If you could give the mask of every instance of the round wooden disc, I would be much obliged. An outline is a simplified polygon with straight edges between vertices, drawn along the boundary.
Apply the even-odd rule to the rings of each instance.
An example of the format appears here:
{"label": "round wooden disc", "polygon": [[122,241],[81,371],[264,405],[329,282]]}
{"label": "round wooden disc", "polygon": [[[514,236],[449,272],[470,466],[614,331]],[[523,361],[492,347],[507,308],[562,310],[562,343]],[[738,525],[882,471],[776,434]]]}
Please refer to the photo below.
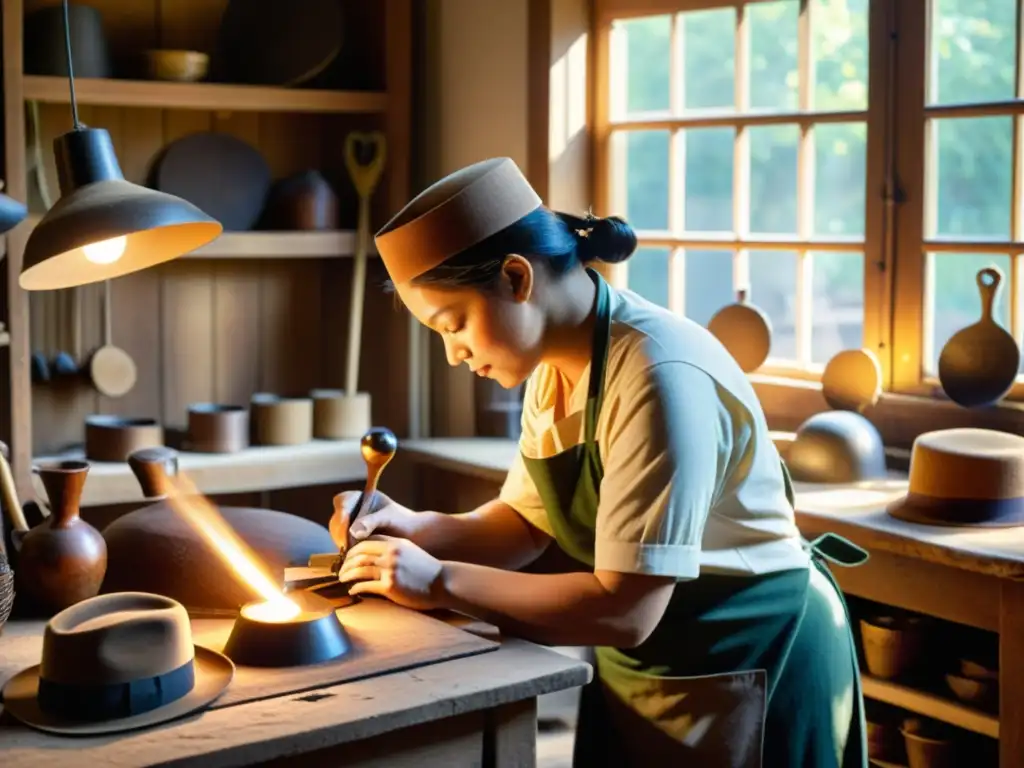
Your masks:
{"label": "round wooden disc", "polygon": [[134,387],[137,377],[137,369],[133,359],[123,350],[115,346],[108,345],[101,348],[95,352],[91,359],[90,368],[90,375],[94,385],[100,393],[110,397],[121,397]]}
{"label": "round wooden disc", "polygon": [[767,361],[771,345],[771,328],[769,319],[763,312],[751,304],[743,303],[735,303],[725,307],[714,315],[708,325],[708,330],[721,342],[734,358],[744,372],[753,372]]}
{"label": "round wooden disc", "polygon": [[882,373],[880,364],[875,354],[866,348],[856,350],[844,350],[833,357],[827,364],[822,376],[822,394],[832,409],[860,412],[876,403],[881,393]]}
{"label": "round wooden disc", "polygon": [[196,133],[184,137],[168,145],[159,158],[154,177],[155,188],[187,200],[220,222],[226,231],[248,231],[255,226],[263,210],[271,185],[271,172],[265,160],[258,150],[238,138],[223,133]]}

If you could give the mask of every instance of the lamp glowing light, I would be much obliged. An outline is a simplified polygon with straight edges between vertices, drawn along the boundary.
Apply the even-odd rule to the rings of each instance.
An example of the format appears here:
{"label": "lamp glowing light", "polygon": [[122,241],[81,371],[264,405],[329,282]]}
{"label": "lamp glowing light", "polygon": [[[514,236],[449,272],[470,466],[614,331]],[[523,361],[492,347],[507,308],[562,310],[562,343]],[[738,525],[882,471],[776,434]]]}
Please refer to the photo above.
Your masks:
{"label": "lamp glowing light", "polygon": [[82,249],[87,260],[96,264],[111,264],[117,261],[123,256],[127,243],[127,239],[124,235],[93,243],[84,245]]}

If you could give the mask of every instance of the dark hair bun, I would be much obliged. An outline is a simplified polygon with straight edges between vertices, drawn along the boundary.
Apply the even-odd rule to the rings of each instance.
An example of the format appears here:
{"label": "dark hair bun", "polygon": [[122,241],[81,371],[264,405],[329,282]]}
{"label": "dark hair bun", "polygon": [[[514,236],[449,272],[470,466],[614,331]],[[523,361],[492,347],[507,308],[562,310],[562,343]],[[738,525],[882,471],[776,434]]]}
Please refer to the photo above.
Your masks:
{"label": "dark hair bun", "polygon": [[625,261],[635,252],[637,245],[637,237],[632,227],[621,218],[614,216],[600,218],[592,216],[580,217],[559,213],[558,216],[569,226],[577,240],[577,256],[582,264],[598,261],[608,263],[619,263]]}

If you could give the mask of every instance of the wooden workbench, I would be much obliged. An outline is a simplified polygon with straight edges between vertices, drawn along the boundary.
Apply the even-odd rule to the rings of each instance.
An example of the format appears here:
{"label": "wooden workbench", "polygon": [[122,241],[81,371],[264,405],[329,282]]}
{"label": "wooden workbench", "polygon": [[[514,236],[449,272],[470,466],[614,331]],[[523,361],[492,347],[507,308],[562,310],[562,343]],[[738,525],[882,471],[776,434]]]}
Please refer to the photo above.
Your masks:
{"label": "wooden workbench", "polygon": [[0,715],[0,764],[5,768],[78,768],[83,765],[125,768],[140,766],[193,766],[204,768],[259,765],[286,768],[294,766],[342,765],[369,768],[412,766],[427,768],[478,765],[488,768],[531,768],[536,762],[536,697],[584,685],[592,676],[589,664],[522,640],[504,638],[496,651],[306,692],[224,707],[135,733],[87,739],[53,737],[27,728]]}
{"label": "wooden workbench", "polygon": [[[833,568],[845,593],[999,634],[1000,716],[980,712],[948,698],[865,676],[864,695],[998,739],[1001,768],[1024,768],[1024,528],[985,531],[941,528],[902,522],[886,514],[884,505],[905,493],[906,479],[898,477],[886,481],[843,487],[797,484],[797,523],[808,540],[827,531],[843,535],[871,552],[869,563],[856,569]],[[392,478],[394,493],[422,508],[461,511],[494,497],[518,449],[515,441],[496,439],[435,439],[403,442],[399,475]]]}

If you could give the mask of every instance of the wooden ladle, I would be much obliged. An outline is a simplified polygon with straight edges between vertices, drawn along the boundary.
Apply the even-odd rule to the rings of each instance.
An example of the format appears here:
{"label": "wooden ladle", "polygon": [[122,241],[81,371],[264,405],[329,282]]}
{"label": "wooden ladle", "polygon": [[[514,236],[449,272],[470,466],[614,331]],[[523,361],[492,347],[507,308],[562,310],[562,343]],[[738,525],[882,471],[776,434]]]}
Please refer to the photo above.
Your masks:
{"label": "wooden ladle", "polygon": [[114,345],[112,341],[112,308],[110,282],[108,279],[104,282],[103,307],[103,345],[93,353],[89,365],[89,373],[94,386],[100,393],[109,397],[122,397],[134,387],[137,377],[137,370],[134,360],[126,351]]}
{"label": "wooden ladle", "polygon": [[735,359],[743,371],[748,373],[757,370],[767,359],[770,353],[772,330],[770,320],[764,312],[749,301],[747,291],[741,288],[737,293],[737,301],[722,308],[711,319],[707,328],[725,347]]}
{"label": "wooden ladle", "polygon": [[939,380],[944,391],[951,400],[964,407],[979,407],[991,405],[1002,399],[1012,387],[1018,374],[1020,365],[1020,350],[1014,337],[993,319],[993,309],[1003,277],[998,268],[988,267],[978,271],[976,280],[981,297],[982,311],[979,321],[959,331],[951,337],[942,350],[938,364]]}

